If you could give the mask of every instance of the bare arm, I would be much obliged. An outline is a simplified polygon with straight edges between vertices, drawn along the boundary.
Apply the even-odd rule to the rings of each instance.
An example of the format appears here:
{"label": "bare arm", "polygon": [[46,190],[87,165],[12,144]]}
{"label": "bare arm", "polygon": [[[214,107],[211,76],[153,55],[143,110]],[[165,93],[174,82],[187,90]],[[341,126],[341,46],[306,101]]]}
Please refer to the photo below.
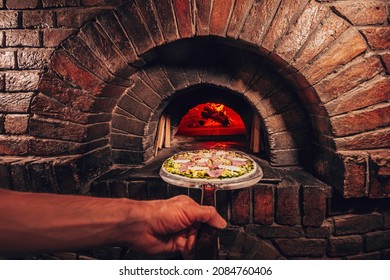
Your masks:
{"label": "bare arm", "polygon": [[193,245],[195,237],[194,225],[199,222],[205,222],[215,227],[222,228],[226,226],[226,222],[217,213],[213,207],[200,206],[187,196],[179,196],[168,200],[138,201],[127,199],[118,199],[65,195],[33,193],[22,193],[0,189],[0,253],[56,251],[88,248],[106,245],[122,244],[143,252],[152,254],[164,252],[188,252]]}

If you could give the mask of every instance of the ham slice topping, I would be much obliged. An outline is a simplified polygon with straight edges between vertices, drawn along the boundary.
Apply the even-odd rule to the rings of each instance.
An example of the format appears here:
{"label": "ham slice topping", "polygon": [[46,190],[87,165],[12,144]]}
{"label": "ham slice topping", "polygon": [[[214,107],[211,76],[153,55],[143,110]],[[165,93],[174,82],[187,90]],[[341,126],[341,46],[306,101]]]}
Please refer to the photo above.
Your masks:
{"label": "ham slice topping", "polygon": [[214,169],[216,170],[212,170],[208,171],[208,175],[211,177],[216,178],[220,177],[223,171],[223,169]]}

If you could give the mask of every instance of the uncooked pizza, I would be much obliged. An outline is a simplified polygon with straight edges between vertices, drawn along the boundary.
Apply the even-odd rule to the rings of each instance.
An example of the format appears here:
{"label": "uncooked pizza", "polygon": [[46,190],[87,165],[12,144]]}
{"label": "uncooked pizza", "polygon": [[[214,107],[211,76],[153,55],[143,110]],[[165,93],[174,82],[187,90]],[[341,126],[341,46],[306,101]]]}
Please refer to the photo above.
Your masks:
{"label": "uncooked pizza", "polygon": [[236,178],[240,177],[240,178],[248,176],[255,172],[255,164],[253,160],[244,154],[239,152],[234,151],[211,149],[206,150],[186,151],[178,153],[166,160],[163,164],[163,169],[168,173],[192,179],[223,180]]}

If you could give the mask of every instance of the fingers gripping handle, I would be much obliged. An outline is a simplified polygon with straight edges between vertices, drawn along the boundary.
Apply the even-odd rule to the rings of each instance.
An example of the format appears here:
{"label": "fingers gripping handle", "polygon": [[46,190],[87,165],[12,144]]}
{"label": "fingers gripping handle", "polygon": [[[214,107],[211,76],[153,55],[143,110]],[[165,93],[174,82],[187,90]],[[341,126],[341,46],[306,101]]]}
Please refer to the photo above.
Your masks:
{"label": "fingers gripping handle", "polygon": [[[208,225],[209,224],[202,223],[199,227],[197,236],[197,240],[195,248],[194,257],[196,259],[218,259],[218,233],[217,229]],[[216,187],[213,185],[206,184],[202,186],[202,205],[213,206],[215,207],[215,201]]]}

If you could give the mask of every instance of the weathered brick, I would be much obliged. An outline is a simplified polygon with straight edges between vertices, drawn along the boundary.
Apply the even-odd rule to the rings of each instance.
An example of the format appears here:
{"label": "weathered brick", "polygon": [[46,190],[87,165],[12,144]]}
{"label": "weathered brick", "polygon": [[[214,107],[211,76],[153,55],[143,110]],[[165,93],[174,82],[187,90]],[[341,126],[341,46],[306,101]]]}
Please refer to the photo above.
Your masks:
{"label": "weathered brick", "polygon": [[266,0],[268,1],[255,1],[243,26],[240,35],[239,33],[239,38],[256,44],[261,41],[264,37],[272,21],[279,6],[280,1]]}
{"label": "weathered brick", "polygon": [[8,30],[5,32],[6,40],[6,46],[11,47],[23,46],[30,47],[39,47],[40,45],[40,41],[39,30],[29,29],[24,29],[22,30]]}
{"label": "weathered brick", "polygon": [[289,110],[279,114],[273,115],[269,117],[264,119],[264,123],[270,132],[274,133],[283,131],[287,131],[293,129],[302,128],[307,126],[307,118],[304,114],[299,108],[300,107],[296,107]]}
{"label": "weathered brick", "polygon": [[339,66],[347,63],[367,49],[367,46],[365,41],[359,32],[352,28],[343,33],[336,41],[332,43],[326,51],[319,55],[319,57],[313,61],[311,65],[304,68],[300,71],[310,83],[313,84],[317,82],[323,78],[334,70]]}
{"label": "weathered brick", "polygon": [[276,222],[280,224],[287,225],[295,225],[300,224],[301,220],[299,205],[299,192],[300,186],[296,184],[286,182],[284,185],[279,185],[276,189]]}
{"label": "weathered brick", "polygon": [[192,19],[193,17],[191,0],[173,0],[174,11],[175,13],[178,27],[178,31],[180,35],[181,38],[185,38],[192,37],[195,31],[193,21]]}
{"label": "weathered brick", "polygon": [[17,57],[18,65],[19,69],[41,69],[45,67],[47,67],[50,57],[53,52],[53,50],[49,49],[22,49],[24,50],[19,50],[17,53]]}
{"label": "weathered brick", "polygon": [[125,0],[81,0],[81,4],[84,6],[90,6],[107,5],[111,5],[115,6],[123,3],[127,1]]}
{"label": "weathered brick", "polygon": [[0,114],[0,134],[3,134],[5,130],[4,131],[5,116],[6,115]]}
{"label": "weathered brick", "polygon": [[50,28],[54,26],[54,13],[51,11],[43,10],[39,10],[41,11],[24,11],[22,15],[22,23],[24,28]]}
{"label": "weathered brick", "polygon": [[[175,90],[169,81],[167,75],[164,71],[162,67],[156,66],[158,67],[151,67],[144,73],[147,75],[143,75],[143,73],[139,73],[140,80],[141,80],[154,90],[154,92],[161,96],[161,98],[165,98],[175,92]],[[143,83],[135,82],[137,83],[141,84]]]}
{"label": "weathered brick", "polygon": [[247,231],[252,232],[258,235],[259,237],[264,238],[295,238],[302,237],[304,236],[304,232],[302,227],[300,226],[285,226],[274,224],[270,225],[258,225],[250,226],[246,227]]}
{"label": "weathered brick", "polygon": [[282,254],[289,257],[321,257],[325,255],[326,247],[326,241],[322,239],[316,239],[294,238],[289,239],[275,239],[275,241]]}
{"label": "weathered brick", "polygon": [[378,250],[390,248],[390,230],[385,230],[387,231],[380,231],[367,233],[365,236],[365,251],[369,252]]}
{"label": "weathered brick", "polygon": [[369,28],[364,28],[360,29],[360,30],[367,39],[369,46],[374,50],[386,50],[390,48],[390,40],[388,39],[390,36],[390,27],[367,27]]}
{"label": "weathered brick", "polygon": [[5,122],[5,130],[7,134],[22,134],[26,133],[28,129],[28,125],[29,115],[25,114],[21,115],[22,114],[8,114],[10,115],[6,115]]}
{"label": "weathered brick", "polygon": [[17,161],[11,164],[10,168],[11,170],[13,189],[19,191],[32,191],[32,187],[31,178],[30,179],[27,169],[27,165],[31,162],[35,160],[31,158],[27,158],[27,159]]}
{"label": "weathered brick", "polygon": [[111,149],[107,146],[97,149],[78,157],[71,161],[71,164],[74,164],[79,171],[78,175],[82,184],[86,185],[85,184],[103,173],[107,171],[112,163],[110,159]]}
{"label": "weathered brick", "polygon": [[31,155],[40,156],[66,155],[71,154],[79,153],[83,153],[88,150],[80,144],[72,142],[52,139],[32,138],[29,142],[29,151]]}
{"label": "weathered brick", "polygon": [[56,12],[57,16],[57,27],[74,28],[78,28],[84,25],[85,23],[90,21],[99,14],[104,11],[104,9],[98,8],[87,8],[83,9],[68,9],[60,10]]}
{"label": "weathered brick", "polygon": [[140,164],[144,163],[144,152],[134,151],[121,150],[113,149],[112,154],[112,161],[117,164]]}
{"label": "weathered brick", "polygon": [[297,18],[301,13],[307,4],[308,0],[301,1],[299,0],[292,0],[284,2],[280,5],[276,14],[266,35],[264,39],[261,43],[262,47],[266,48],[268,50],[273,50],[275,45],[279,39],[283,36],[288,29],[290,22],[295,22]]}
{"label": "weathered brick", "polygon": [[253,222],[264,225],[271,225],[274,221],[274,190],[273,186],[267,185],[268,186],[262,185],[258,186],[255,186],[253,192]]}
{"label": "weathered brick", "polygon": [[164,38],[161,31],[159,27],[158,17],[156,15],[154,11],[154,6],[152,1],[150,1],[136,0],[138,8],[139,8],[141,14],[147,25],[153,39],[156,44],[156,45],[160,45],[164,43]]}
{"label": "weathered brick", "polygon": [[381,257],[381,253],[379,252],[376,252],[372,253],[360,254],[352,256],[347,256],[346,260],[378,260],[382,259]]}
{"label": "weathered brick", "polygon": [[91,192],[92,196],[99,197],[110,197],[110,191],[109,186],[107,181],[95,181],[91,186]]}
{"label": "weathered brick", "polygon": [[17,28],[18,26],[18,12],[16,11],[14,11],[0,10],[0,27],[1,29],[12,28]]}
{"label": "weathered brick", "polygon": [[42,0],[43,7],[66,7],[77,6],[78,4],[78,0]]}
{"label": "weathered brick", "polygon": [[300,50],[297,55],[290,64],[298,69],[300,69],[307,65],[307,63],[317,56],[324,49],[330,44],[348,28],[349,24],[345,21],[333,13],[330,13],[328,17],[324,18],[309,38],[305,44]]}
{"label": "weathered brick", "polygon": [[129,118],[121,115],[115,114],[113,116],[112,123],[112,127],[126,132],[134,134],[134,135],[143,136],[144,132],[145,123],[142,122],[134,118]]}
{"label": "weathered brick", "polygon": [[320,82],[314,86],[315,89],[320,97],[321,101],[326,103],[336,98],[341,95],[341,94],[350,90],[366,81],[370,80],[376,75],[382,71],[382,65],[380,61],[377,56],[373,55],[369,57],[362,57],[360,56],[340,69],[333,74],[329,75]]}
{"label": "weathered brick", "polygon": [[384,228],[386,229],[390,229],[390,210],[385,210],[385,212],[383,212],[384,224]]}
{"label": "weathered brick", "polygon": [[345,113],[354,110],[363,108],[377,104],[388,100],[390,93],[390,79],[383,77],[379,77],[372,80],[360,87],[347,93],[332,101],[326,104],[325,106],[329,112],[333,115]]}
{"label": "weathered brick", "polygon": [[361,236],[353,235],[352,236],[338,237],[333,237],[329,238],[329,245],[327,249],[327,254],[331,257],[338,257],[357,254],[362,251],[363,244],[363,240]]}
{"label": "weathered brick", "polygon": [[0,135],[0,155],[26,155],[28,152],[28,145],[29,139],[28,137],[16,136],[4,136]]}
{"label": "weathered brick", "polygon": [[128,183],[126,182],[115,181],[109,183],[110,193],[111,197],[118,198],[128,198],[129,196],[128,187]]}
{"label": "weathered brick", "polygon": [[290,61],[296,54],[306,41],[322,19],[329,13],[329,11],[326,6],[317,4],[316,2],[310,2],[298,19],[290,28],[285,35],[275,48],[275,53],[277,54],[286,61]]}
{"label": "weathered brick", "polygon": [[29,108],[30,104],[33,94],[32,92],[28,92],[24,93],[6,93],[0,94],[0,112],[15,113],[27,113]]}
{"label": "weathered brick", "polygon": [[386,3],[382,2],[374,1],[338,1],[332,4],[332,9],[334,9],[337,13],[346,18],[354,25],[366,25],[383,24],[387,22],[387,14]]}
{"label": "weathered brick", "polygon": [[[370,197],[377,198],[381,198],[390,197],[390,152],[387,150],[377,150],[379,151],[374,151],[370,153],[369,163],[370,179]],[[383,217],[385,217],[385,227],[390,227],[390,217],[389,213]]]}
{"label": "weathered brick", "polygon": [[217,35],[224,36],[226,33],[227,26],[229,17],[232,9],[233,9],[234,1],[230,0],[226,1],[227,0],[214,0],[212,9],[210,17],[209,32],[212,35]]}
{"label": "weathered brick", "polygon": [[121,99],[118,104],[119,107],[126,111],[131,115],[129,116],[134,116],[138,119],[142,121],[147,122],[151,116],[152,112],[152,110],[144,104],[145,103],[140,102],[131,96],[127,94],[125,94]]}
{"label": "weathered brick", "polygon": [[307,226],[318,227],[322,225],[325,218],[326,210],[326,197],[324,188],[316,186],[308,186],[304,185],[303,188],[303,225]]}
{"label": "weathered brick", "polygon": [[372,130],[382,127],[387,127],[390,123],[390,119],[386,117],[390,115],[390,107],[387,102],[386,104],[376,106],[373,108],[362,111],[355,112],[344,115],[338,116],[331,118],[332,125],[332,129],[335,136],[345,136]]}
{"label": "weathered brick", "polygon": [[125,5],[120,6],[120,9],[116,10],[117,15],[122,23],[124,28],[135,47],[138,54],[142,54],[146,52],[155,46],[154,42],[151,37],[143,21],[138,9],[134,3],[130,3]]}
{"label": "weathered brick", "polygon": [[320,227],[308,227],[305,229],[306,237],[309,238],[328,238],[330,237],[332,232],[333,232],[333,223],[327,220],[326,219]]}
{"label": "weathered brick", "polygon": [[209,23],[211,11],[212,6],[211,1],[203,0],[197,0],[195,1],[196,11],[197,11],[195,15],[196,21],[196,32],[198,36],[204,36],[209,34]]}
{"label": "weathered brick", "polygon": [[135,151],[144,149],[143,148],[143,138],[130,135],[121,134],[111,133],[110,142],[113,148],[120,149],[126,149]]}
{"label": "weathered brick", "polygon": [[382,53],[384,54],[380,54],[382,55],[380,56],[384,64],[387,74],[389,74],[390,72],[390,53]]}
{"label": "weathered brick", "polygon": [[5,87],[6,91],[14,92],[21,91],[34,91],[38,89],[38,87],[41,71],[37,70],[37,71],[30,70],[30,71],[7,72],[5,76]]}
{"label": "weathered brick", "polygon": [[49,29],[44,29],[43,32],[43,45],[46,47],[55,47],[60,46],[58,45],[76,31],[74,29],[70,29],[60,28],[59,29],[55,28],[51,28]]}
{"label": "weathered brick", "polygon": [[154,4],[156,9],[156,13],[159,18],[162,33],[166,42],[170,42],[176,40],[178,37],[178,32],[175,21],[174,13],[171,0],[161,0],[159,1],[154,1]]}
{"label": "weathered brick", "polygon": [[73,59],[67,54],[63,51],[56,51],[53,55],[50,62],[50,68],[59,74],[82,88],[82,89],[91,91],[91,93],[98,94],[101,90],[103,81],[99,79],[80,65]]}
{"label": "weathered brick", "polygon": [[368,158],[367,154],[363,153],[350,153],[344,152],[340,154],[343,163],[344,173],[343,177],[344,179],[343,183],[344,193],[343,192],[344,197],[362,197],[366,196],[368,192],[367,179]]}
{"label": "weathered brick", "polygon": [[245,21],[248,14],[252,6],[254,1],[250,0],[237,0],[235,3],[234,8],[232,14],[230,18],[229,25],[227,31],[227,35],[228,37],[237,38],[242,27],[242,25]]}
{"label": "weathered brick", "polygon": [[340,216],[333,218],[334,224],[335,235],[340,235],[359,234],[364,233],[382,228],[383,224],[383,218],[381,214],[377,213],[368,214],[358,215],[351,214]]}
{"label": "weathered brick", "polygon": [[231,198],[232,202],[231,203],[231,213],[230,222],[233,224],[245,224],[250,222],[251,216],[251,209],[250,211],[251,204],[250,193],[249,189],[243,189],[241,190],[236,190],[232,191]]}
{"label": "weathered brick", "polygon": [[108,11],[97,17],[97,21],[100,25],[106,32],[106,33],[110,38],[112,42],[116,45],[119,51],[123,54],[124,58],[126,58],[128,62],[134,64],[138,59],[136,52],[132,43],[130,42],[123,29],[121,28],[117,18],[112,11]]}
{"label": "weathered brick", "polygon": [[337,148],[341,150],[352,150],[367,149],[371,149],[388,148],[388,140],[390,136],[390,129],[384,128],[386,129],[379,129],[375,131],[367,132],[355,135],[342,138],[337,138],[334,140]]}
{"label": "weathered brick", "polygon": [[6,50],[0,50],[0,69],[14,69],[15,67],[15,53],[14,51]]}
{"label": "weathered brick", "polygon": [[129,198],[140,200],[144,200],[148,199],[148,189],[145,181],[132,181],[128,183],[128,186]]}
{"label": "weathered brick", "polygon": [[6,7],[9,9],[27,9],[36,8],[38,5],[38,0],[26,0],[22,1],[16,0],[7,0],[6,3]]}

